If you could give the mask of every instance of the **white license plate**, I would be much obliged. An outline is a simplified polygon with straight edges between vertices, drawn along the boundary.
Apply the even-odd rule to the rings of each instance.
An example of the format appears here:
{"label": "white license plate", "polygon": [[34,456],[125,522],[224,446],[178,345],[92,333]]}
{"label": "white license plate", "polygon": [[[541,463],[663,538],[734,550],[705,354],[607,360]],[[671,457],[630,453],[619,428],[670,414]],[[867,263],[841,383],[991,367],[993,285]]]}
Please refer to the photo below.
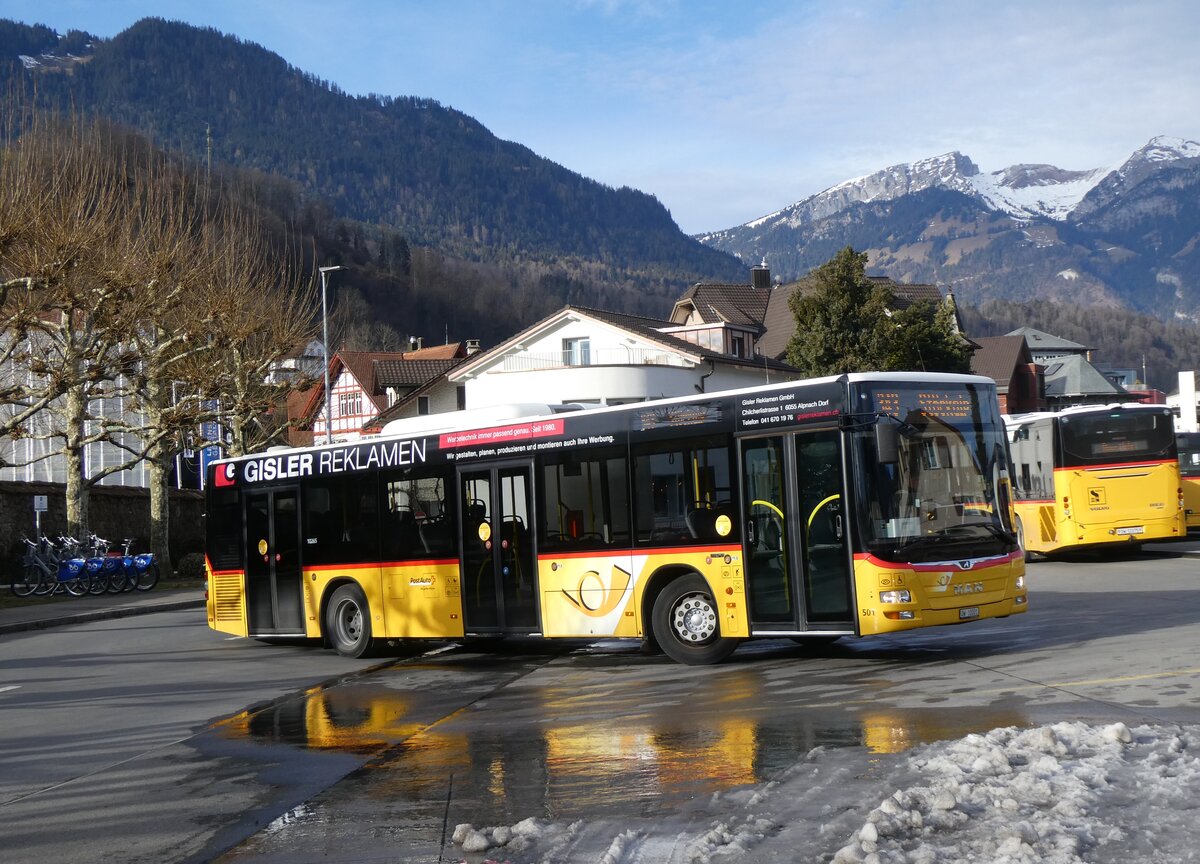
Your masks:
{"label": "white license plate", "polygon": [[1128,527],[1117,528],[1115,532],[1118,535],[1139,535],[1144,533],[1144,526],[1134,526]]}
{"label": "white license plate", "polygon": [[959,610],[959,616],[960,620],[974,619],[979,617],[980,611],[978,607],[967,607]]}

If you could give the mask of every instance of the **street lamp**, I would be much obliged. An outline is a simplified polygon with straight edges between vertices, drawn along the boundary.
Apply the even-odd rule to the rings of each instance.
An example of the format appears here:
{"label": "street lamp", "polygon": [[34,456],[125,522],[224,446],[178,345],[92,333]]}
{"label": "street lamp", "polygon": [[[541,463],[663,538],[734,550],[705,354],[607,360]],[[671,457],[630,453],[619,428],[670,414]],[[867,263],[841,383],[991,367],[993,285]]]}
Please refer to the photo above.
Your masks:
{"label": "street lamp", "polygon": [[318,268],[321,278],[321,293],[323,336],[324,387],[326,422],[326,444],[332,443],[332,398],[329,373],[329,347],[328,322],[326,296],[328,276],[330,272],[346,269],[343,265],[333,265]]}

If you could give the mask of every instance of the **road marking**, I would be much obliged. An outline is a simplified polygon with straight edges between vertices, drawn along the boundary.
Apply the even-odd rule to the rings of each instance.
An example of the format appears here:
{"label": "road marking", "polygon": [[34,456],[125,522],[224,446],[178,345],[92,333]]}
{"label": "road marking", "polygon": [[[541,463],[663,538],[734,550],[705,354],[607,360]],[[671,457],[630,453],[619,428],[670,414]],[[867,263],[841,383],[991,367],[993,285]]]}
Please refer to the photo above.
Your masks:
{"label": "road marking", "polygon": [[1,693],[17,689],[19,689],[20,685],[8,685],[6,686],[0,686],[0,693]]}

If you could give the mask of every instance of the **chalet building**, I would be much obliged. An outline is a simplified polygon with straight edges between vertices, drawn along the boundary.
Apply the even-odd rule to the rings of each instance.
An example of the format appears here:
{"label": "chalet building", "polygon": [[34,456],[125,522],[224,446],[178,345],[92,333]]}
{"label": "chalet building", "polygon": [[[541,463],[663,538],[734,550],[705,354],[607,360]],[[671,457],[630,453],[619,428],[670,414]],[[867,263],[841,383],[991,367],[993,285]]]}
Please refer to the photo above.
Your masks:
{"label": "chalet building", "polygon": [[[398,403],[404,403],[432,382],[443,380],[446,373],[464,360],[474,343],[457,342],[428,348],[417,347],[405,352],[336,352],[329,362],[330,398],[325,398],[323,382],[310,389],[298,414],[313,443],[327,441],[326,424],[329,417],[332,440],[341,442],[356,440],[373,431],[371,424],[380,414]],[[463,394],[453,389],[446,393],[437,393],[439,411],[465,407]],[[428,413],[435,408],[431,401],[423,401],[419,395],[414,401],[420,413]],[[307,435],[292,436],[291,443],[300,444]],[[432,400],[433,394],[427,392],[424,399]]]}

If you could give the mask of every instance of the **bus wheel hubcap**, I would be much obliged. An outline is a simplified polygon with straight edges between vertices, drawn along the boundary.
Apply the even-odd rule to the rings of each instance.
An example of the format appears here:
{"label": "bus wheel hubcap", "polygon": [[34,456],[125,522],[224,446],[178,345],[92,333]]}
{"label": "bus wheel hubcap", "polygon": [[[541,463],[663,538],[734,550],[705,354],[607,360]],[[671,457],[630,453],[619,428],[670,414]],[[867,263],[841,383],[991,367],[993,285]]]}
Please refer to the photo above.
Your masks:
{"label": "bus wheel hubcap", "polygon": [[362,623],[361,611],[355,604],[346,604],[343,608],[343,613],[341,617],[343,634],[346,639],[351,642],[356,641],[361,633]]}
{"label": "bus wheel hubcap", "polygon": [[673,617],[674,630],[681,640],[687,643],[699,643],[708,640],[717,632],[717,616],[709,599],[703,595],[691,594],[682,598],[675,607]]}

